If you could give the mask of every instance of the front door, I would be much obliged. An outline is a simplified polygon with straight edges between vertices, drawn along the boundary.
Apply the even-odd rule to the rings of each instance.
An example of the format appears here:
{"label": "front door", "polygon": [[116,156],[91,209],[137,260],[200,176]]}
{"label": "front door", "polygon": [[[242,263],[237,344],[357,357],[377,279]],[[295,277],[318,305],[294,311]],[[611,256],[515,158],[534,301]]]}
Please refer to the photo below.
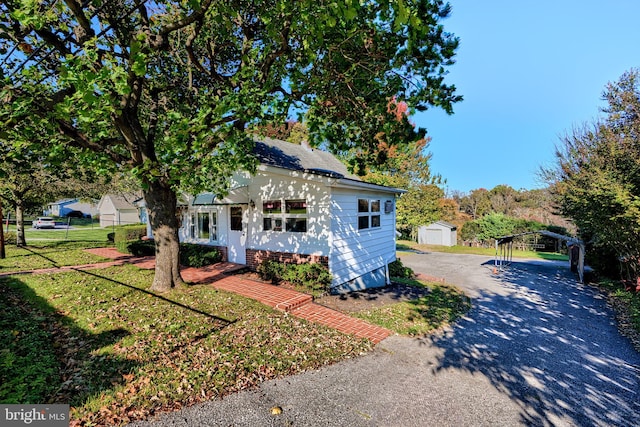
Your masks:
{"label": "front door", "polygon": [[229,206],[229,234],[228,257],[230,262],[241,264],[246,264],[246,250],[245,252],[247,236],[247,208],[244,206],[237,205],[239,206]]}

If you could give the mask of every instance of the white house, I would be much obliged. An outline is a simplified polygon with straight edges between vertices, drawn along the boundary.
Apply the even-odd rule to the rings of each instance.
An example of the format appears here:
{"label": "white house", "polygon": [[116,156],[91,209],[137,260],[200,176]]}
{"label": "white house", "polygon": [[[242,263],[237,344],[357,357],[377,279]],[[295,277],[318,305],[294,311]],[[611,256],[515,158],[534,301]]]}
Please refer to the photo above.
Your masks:
{"label": "white house", "polygon": [[426,226],[420,226],[418,229],[418,244],[426,244],[446,246],[454,246],[457,242],[457,228],[455,225],[442,221],[438,221]]}
{"label": "white house", "polygon": [[253,270],[266,258],[286,262],[318,262],[327,266],[333,275],[332,291],[339,292],[382,286],[388,283],[388,264],[395,260],[395,228],[396,223],[395,198],[405,190],[366,183],[349,173],[345,165],[329,153],[306,146],[270,139],[256,141],[255,153],[260,163],[254,176],[246,172],[237,172],[232,180],[231,190],[225,198],[216,198],[211,192],[185,198],[185,203],[180,208],[181,225],[180,241],[217,246],[228,261],[246,265]]}
{"label": "white house", "polygon": [[98,204],[98,210],[100,217],[100,226],[103,227],[133,224],[146,223],[146,211],[143,198],[139,195],[131,194],[107,194],[103,196]]}

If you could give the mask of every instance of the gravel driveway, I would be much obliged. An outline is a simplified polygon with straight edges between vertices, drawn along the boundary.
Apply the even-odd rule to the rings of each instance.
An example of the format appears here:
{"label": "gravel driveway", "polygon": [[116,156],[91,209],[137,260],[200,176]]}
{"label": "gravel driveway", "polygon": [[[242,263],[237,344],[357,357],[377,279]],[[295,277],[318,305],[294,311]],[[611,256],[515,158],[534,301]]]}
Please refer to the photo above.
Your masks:
{"label": "gravel driveway", "polygon": [[[533,425],[548,426],[640,426],[640,356],[626,339],[618,333],[612,313],[594,289],[577,283],[565,263],[530,261],[517,262],[497,275],[492,274],[492,259],[483,256],[424,253],[401,255],[402,262],[417,271],[445,279],[465,290],[473,299],[474,308],[453,327],[436,336],[418,338],[390,337],[380,343],[372,353],[318,370],[264,383],[260,388],[162,416],[152,422],[135,425],[182,426],[495,426]],[[283,408],[282,414],[272,416],[269,409],[275,406]]]}

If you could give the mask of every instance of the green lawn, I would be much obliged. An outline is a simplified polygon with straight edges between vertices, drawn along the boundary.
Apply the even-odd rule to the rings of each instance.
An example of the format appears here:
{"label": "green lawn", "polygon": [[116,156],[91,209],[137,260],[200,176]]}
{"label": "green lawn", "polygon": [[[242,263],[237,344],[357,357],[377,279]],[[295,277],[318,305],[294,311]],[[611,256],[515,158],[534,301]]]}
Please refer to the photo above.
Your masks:
{"label": "green lawn", "polygon": [[86,272],[70,272],[31,276],[12,276],[0,278],[0,386],[0,403],[69,403],[72,407],[72,419],[88,425],[119,425],[159,411],[171,410],[251,387],[262,381],[315,368],[361,354],[371,348],[370,343],[274,310],[257,302],[204,285],[185,287],[167,294],[156,295],[147,291],[154,272],[126,266]]}
{"label": "green lawn", "polygon": [[[451,247],[435,245],[421,245],[411,241],[403,240],[398,240],[396,247],[398,252],[416,250],[425,251],[466,254],[472,254],[492,256],[496,255],[496,248],[466,247],[468,246],[451,246]],[[513,258],[528,258],[552,260],[568,260],[568,255],[556,253],[531,251],[527,251],[513,250]]]}
{"label": "green lawn", "polygon": [[39,240],[27,241],[28,247],[19,248],[14,245],[7,245],[5,249],[6,255],[6,259],[0,259],[0,273],[30,270],[35,270],[43,268],[60,267],[67,265],[78,265],[87,264],[95,262],[106,261],[104,258],[85,252],[85,248],[109,246],[105,238],[103,241],[92,241],[94,240],[68,242],[69,241]]}
{"label": "green lawn", "polygon": [[[32,228],[30,224],[25,224],[25,236],[28,245],[34,241],[82,241],[86,242],[95,241],[107,242],[107,234],[114,231],[112,227],[100,228],[98,223],[94,220],[82,219],[74,219],[71,219],[71,225],[68,229],[64,228],[49,229],[37,230]],[[57,224],[63,223],[66,224],[66,219],[56,219]],[[15,232],[15,225],[10,225],[8,231]],[[5,224],[4,230],[6,233],[7,229]]]}
{"label": "green lawn", "polygon": [[396,282],[401,282],[412,286],[425,287],[431,290],[428,294],[420,298],[404,302],[395,303],[372,309],[361,310],[353,315],[369,322],[386,328],[402,335],[415,336],[425,335],[454,322],[468,311],[471,307],[470,299],[455,287],[433,282],[424,282],[410,279],[392,278]]}

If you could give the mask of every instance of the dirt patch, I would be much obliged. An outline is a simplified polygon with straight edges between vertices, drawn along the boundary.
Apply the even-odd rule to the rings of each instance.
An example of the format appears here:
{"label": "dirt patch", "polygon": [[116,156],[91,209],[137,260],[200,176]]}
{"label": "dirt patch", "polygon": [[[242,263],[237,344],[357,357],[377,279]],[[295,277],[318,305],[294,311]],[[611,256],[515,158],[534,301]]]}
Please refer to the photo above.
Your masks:
{"label": "dirt patch", "polygon": [[379,288],[374,288],[345,294],[333,295],[329,295],[317,298],[314,302],[345,313],[351,313],[373,308],[377,308],[385,305],[417,299],[430,293],[429,288],[425,288],[395,283]]}

